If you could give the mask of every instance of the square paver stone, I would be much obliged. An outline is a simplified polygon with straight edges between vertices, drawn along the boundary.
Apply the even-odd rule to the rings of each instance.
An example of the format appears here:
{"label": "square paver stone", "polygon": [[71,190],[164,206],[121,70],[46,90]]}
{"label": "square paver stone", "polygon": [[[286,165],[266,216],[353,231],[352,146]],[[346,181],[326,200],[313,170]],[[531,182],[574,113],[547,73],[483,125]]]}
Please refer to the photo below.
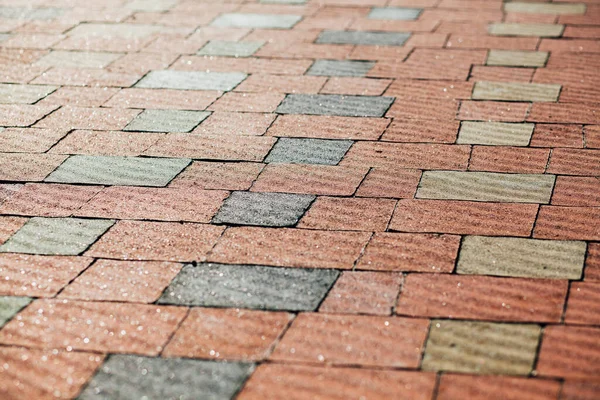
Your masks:
{"label": "square paver stone", "polygon": [[86,388],[78,398],[82,400],[101,399],[105,400],[150,399],[230,400],[241,387],[254,369],[254,364],[248,363],[226,362],[220,362],[173,358],[150,358],[131,355],[111,355],[98,371]]}
{"label": "square paver stone", "polygon": [[583,3],[547,3],[521,2],[516,1],[514,2],[508,2],[504,3],[504,11],[512,13],[526,13],[543,14],[564,15],[573,14],[571,15],[584,14],[586,10],[586,5]]}
{"label": "square paver stone", "polygon": [[273,193],[241,192],[232,192],[212,221],[213,223],[224,224],[247,225],[266,226],[275,227],[292,226],[296,224],[316,197],[312,195],[289,194],[285,193]]}
{"label": "square paver stone", "polygon": [[491,66],[504,66],[527,67],[544,67],[548,58],[549,53],[541,51],[524,51],[502,50],[490,50],[486,61],[486,65]]}
{"label": "square paver stone", "polygon": [[417,8],[411,8],[389,7],[374,7],[368,15],[368,19],[391,20],[413,20],[417,19],[423,9]]}
{"label": "square paver stone", "polygon": [[367,73],[375,64],[374,62],[366,61],[340,60],[316,60],[305,74],[315,76],[329,76],[352,77],[364,77]]}
{"label": "square paver stone", "polygon": [[394,101],[395,97],[361,96],[353,96],[331,95],[288,94],[281,104],[277,108],[276,112],[282,114],[332,115],[337,116],[360,117],[383,117]]}
{"label": "square paver stone", "polygon": [[505,146],[528,146],[533,133],[535,125],[531,123],[513,123],[491,122],[463,121],[461,124],[457,140],[457,144],[475,144]]}
{"label": "square paver stone", "polygon": [[53,19],[59,17],[64,14],[65,10],[61,8],[42,8],[20,7],[0,7],[0,18],[12,19],[33,20],[46,20]]}
{"label": "square paver stone", "polygon": [[533,239],[472,236],[467,236],[463,240],[458,259],[457,273],[462,274],[488,275],[550,279],[580,279],[583,272],[586,250],[586,243],[578,241],[541,240]]}
{"label": "square paver stone", "polygon": [[474,89],[471,98],[475,100],[517,101],[544,102],[552,102],[557,101],[562,85],[552,84],[525,83],[519,82],[490,82],[482,81],[475,83]]}
{"label": "square paver stone", "polygon": [[558,37],[562,35],[564,29],[564,25],[539,23],[535,24],[529,23],[530,24],[518,23],[493,23],[488,26],[488,31],[490,35],[501,36],[549,37]]}
{"label": "square paver stone", "polygon": [[354,142],[347,140],[300,139],[292,138],[279,138],[279,139],[264,162],[271,163],[308,164],[337,165],[340,162]]}
{"label": "square paver stone", "polygon": [[4,326],[8,321],[22,309],[30,303],[32,299],[27,297],[0,296],[0,328]]}
{"label": "square paver stone", "polygon": [[45,97],[58,88],[54,86],[40,85],[29,85],[7,84],[0,84],[0,104],[32,104]]}
{"label": "square paver stone", "polygon": [[113,220],[86,219],[74,218],[53,218],[33,217],[0,247],[0,252],[7,252],[48,255],[79,255],[84,251],[114,224]]}
{"label": "square paver stone", "polygon": [[136,84],[135,87],[144,88],[170,89],[189,90],[205,90],[228,91],[233,89],[247,77],[247,74],[239,72],[210,72],[188,71],[164,70],[152,71]]}
{"label": "square paver stone", "polygon": [[400,32],[382,32],[360,31],[323,31],[317,38],[316,43],[321,44],[341,44],[364,45],[387,46],[402,46],[411,35],[410,33]]}
{"label": "square paver stone", "polygon": [[220,307],[235,307],[270,310],[305,311],[315,311],[339,275],[338,271],[329,269],[281,268],[259,266],[212,264],[201,264],[196,267],[186,265],[165,291],[159,302],[163,304]]}
{"label": "square paver stone", "polygon": [[210,112],[200,111],[170,110],[146,110],[136,116],[123,130],[126,131],[165,132],[189,132],[210,115]]}
{"label": "square paver stone", "polygon": [[134,186],[145,186],[160,187],[165,186],[190,163],[191,159],[171,158],[153,158],[98,156],[75,155],[70,157],[45,179],[46,182],[92,184]]}
{"label": "square paver stone", "polygon": [[226,13],[221,15],[211,22],[211,26],[220,27],[244,28],[261,29],[290,29],[303,18],[298,15],[274,14],[235,13]]}
{"label": "square paver stone", "polygon": [[248,57],[252,55],[265,43],[261,41],[249,41],[239,42],[231,41],[211,40],[196,54],[200,55],[219,56],[244,57]]}
{"label": "square paver stone", "polygon": [[531,324],[511,324],[459,321],[433,320],[431,326],[422,364],[423,370],[436,371],[449,371],[482,374],[527,375],[532,371],[541,331],[540,326]]}

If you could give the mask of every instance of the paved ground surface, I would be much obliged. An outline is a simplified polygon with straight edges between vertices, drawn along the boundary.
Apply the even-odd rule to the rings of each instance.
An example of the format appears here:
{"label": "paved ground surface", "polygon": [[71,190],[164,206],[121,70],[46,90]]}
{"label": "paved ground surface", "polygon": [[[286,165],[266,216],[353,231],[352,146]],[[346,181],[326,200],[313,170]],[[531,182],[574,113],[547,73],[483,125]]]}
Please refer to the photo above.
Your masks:
{"label": "paved ground surface", "polygon": [[600,399],[600,11],[599,2],[529,3],[492,0],[100,0],[0,0],[0,327],[0,399],[97,399],[536,399]]}

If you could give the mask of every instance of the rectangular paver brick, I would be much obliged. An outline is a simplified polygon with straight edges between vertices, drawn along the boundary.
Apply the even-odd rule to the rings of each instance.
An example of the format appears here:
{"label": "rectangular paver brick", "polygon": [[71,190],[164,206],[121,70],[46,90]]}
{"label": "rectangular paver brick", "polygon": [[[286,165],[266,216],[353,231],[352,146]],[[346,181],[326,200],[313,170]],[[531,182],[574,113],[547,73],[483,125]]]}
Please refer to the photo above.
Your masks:
{"label": "rectangular paver brick", "polygon": [[386,7],[373,7],[368,15],[368,19],[389,20],[415,20],[419,16],[423,9],[417,8]]}
{"label": "rectangular paver brick", "polygon": [[[40,8],[26,7],[0,7],[0,17],[8,19],[31,20],[49,20],[57,18],[63,15],[66,11],[65,9],[53,7]],[[11,3],[15,5],[19,3]]]}
{"label": "rectangular paver brick", "polygon": [[32,104],[45,97],[58,88],[54,86],[42,85],[24,85],[4,84],[0,84],[0,104]]}
{"label": "rectangular paver brick", "polygon": [[557,399],[561,390],[561,383],[552,380],[490,375],[486,376],[474,375],[452,374],[445,374],[441,377],[437,400],[457,400],[464,399],[466,395],[470,400],[489,400],[490,395],[494,396],[498,396],[498,399],[505,399],[522,397],[531,400],[553,400]]}
{"label": "rectangular paver brick", "polygon": [[184,188],[196,186],[203,189],[245,190],[249,189],[264,167],[265,164],[245,162],[231,162],[227,163],[219,162],[207,162],[195,161],[172,181],[169,186],[175,188]]}
{"label": "rectangular paver brick", "polygon": [[555,24],[533,23],[493,23],[489,25],[488,30],[491,35],[500,36],[523,36],[546,37],[560,37],[564,29],[564,25]]}
{"label": "rectangular paver brick", "polygon": [[104,68],[123,55],[118,53],[98,52],[70,51],[54,50],[37,60],[33,65],[47,67],[72,68]]}
{"label": "rectangular paver brick", "polygon": [[248,28],[259,29],[290,29],[303,18],[299,15],[283,14],[263,14],[241,13],[225,13],[216,18],[211,24],[211,26],[218,27]]}
{"label": "rectangular paver brick", "polygon": [[552,205],[573,206],[585,206],[596,207],[600,206],[600,180],[596,177],[582,177],[558,176],[552,198]]}
{"label": "rectangular paver brick", "polygon": [[246,41],[240,42],[216,40],[211,40],[197,53],[198,55],[219,56],[244,57],[251,57],[259,48],[263,46],[264,42],[260,41]]}
{"label": "rectangular paver brick", "polygon": [[354,142],[347,140],[332,140],[293,138],[280,138],[271,150],[264,162],[269,163],[308,164],[314,164],[337,165]]}
{"label": "rectangular paver brick", "polygon": [[141,88],[169,89],[192,90],[207,90],[228,91],[233,89],[246,78],[247,74],[239,72],[210,72],[188,71],[162,70],[158,71],[151,71],[134,86]]}
{"label": "rectangular paver brick", "polygon": [[172,110],[145,110],[134,118],[123,130],[125,131],[160,132],[190,132],[201,122],[209,116],[210,112],[200,111]]}
{"label": "rectangular paver brick", "polygon": [[565,316],[565,324],[591,325],[600,325],[600,282],[572,282],[570,287],[568,303]]}
{"label": "rectangular paver brick", "polygon": [[404,198],[413,198],[416,192],[417,186],[421,176],[421,171],[417,170],[388,167],[377,167],[371,169],[369,173],[360,185],[355,196],[362,197]]}
{"label": "rectangular paver brick", "polygon": [[324,30],[318,37],[315,43],[322,44],[341,44],[362,45],[385,46],[402,46],[410,36],[410,33],[398,32],[381,32],[359,31],[350,31]]}
{"label": "rectangular paver brick", "polygon": [[293,115],[280,115],[266,133],[270,136],[289,137],[303,137],[312,138],[335,139],[372,140],[379,138],[389,124],[389,120],[382,118],[359,118],[331,116]]}
{"label": "rectangular paver brick", "polygon": [[[106,102],[102,102],[105,107],[126,108],[155,109],[168,110],[166,109],[181,110],[203,110],[218,98],[223,93],[218,91],[159,89],[129,88],[125,88],[120,90]],[[81,98],[78,94],[77,99]]]}
{"label": "rectangular paver brick", "polygon": [[484,82],[476,82],[473,93],[472,99],[479,100],[517,101],[548,102],[553,102],[558,100],[558,96],[562,85],[554,84],[520,83],[502,82]]}
{"label": "rectangular paver brick", "polygon": [[535,125],[530,123],[522,123],[520,124],[514,123],[463,121],[461,125],[456,143],[463,144],[474,144],[504,146],[528,146],[532,136]]}
{"label": "rectangular paver brick", "polygon": [[548,52],[521,51],[511,50],[494,50],[489,51],[486,63],[486,65],[493,66],[520,67],[544,67],[548,58]]}
{"label": "rectangular paver brick", "polygon": [[548,168],[548,172],[564,175],[583,175],[596,176],[600,175],[600,150],[584,149],[554,149],[550,161]]}
{"label": "rectangular paver brick", "polygon": [[0,328],[5,325],[8,321],[22,309],[30,303],[32,299],[27,297],[0,296]]}
{"label": "rectangular paver brick", "polygon": [[594,241],[600,240],[600,209],[596,207],[575,207],[553,206],[541,206],[534,233],[534,237],[545,239],[589,240]]}
{"label": "rectangular paver brick", "polygon": [[316,60],[306,74],[316,76],[328,76],[351,77],[364,77],[367,73],[375,64],[374,62],[365,61],[343,60]]}
{"label": "rectangular paver brick", "polygon": [[504,173],[531,174],[541,174],[545,172],[550,153],[550,149],[544,149],[521,147],[497,146],[479,146],[477,145],[473,147],[469,164],[469,171],[486,171]]}
{"label": "rectangular paver brick", "polygon": [[519,2],[511,2],[504,4],[504,11],[511,13],[521,13],[544,14],[564,15],[575,14],[584,14],[586,10],[586,5],[583,3],[541,3]]}
{"label": "rectangular paver brick", "polygon": [[284,100],[277,109],[277,113],[284,114],[332,115],[338,116],[357,117],[383,117],[395,99],[391,97],[363,96],[350,96],[332,95],[288,94]]}

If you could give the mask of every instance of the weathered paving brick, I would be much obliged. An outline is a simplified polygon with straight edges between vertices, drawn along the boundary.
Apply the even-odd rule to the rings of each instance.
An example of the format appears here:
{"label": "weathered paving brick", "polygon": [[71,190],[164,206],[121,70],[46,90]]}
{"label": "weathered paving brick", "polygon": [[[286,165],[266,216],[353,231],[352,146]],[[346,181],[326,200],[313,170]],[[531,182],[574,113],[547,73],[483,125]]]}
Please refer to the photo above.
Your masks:
{"label": "weathered paving brick", "polygon": [[550,153],[550,149],[540,149],[524,147],[494,146],[473,146],[472,152],[469,164],[469,171],[484,171],[505,173],[530,174],[541,174],[545,172]]}
{"label": "weathered paving brick", "polygon": [[522,83],[498,82],[487,82],[476,82],[473,93],[472,99],[479,100],[517,101],[548,102],[553,102],[558,100],[558,96],[562,85],[552,84]]}
{"label": "weathered paving brick", "polygon": [[570,287],[568,303],[565,316],[565,324],[594,325],[600,325],[600,282],[572,282]]}
{"label": "weathered paving brick", "polygon": [[24,85],[4,84],[0,84],[0,103],[5,104],[32,104],[45,97],[58,88],[54,86],[42,85]]}
{"label": "weathered paving brick", "polygon": [[267,163],[309,164],[337,165],[341,160],[352,145],[354,141],[344,140],[332,140],[312,139],[280,138],[272,149],[265,161]]}
{"label": "weathered paving brick", "polygon": [[457,273],[462,274],[494,275],[518,277],[561,279],[581,279],[586,251],[586,243],[575,241],[542,240],[518,238],[501,238],[477,236],[467,236],[463,240],[457,266]]}
{"label": "weathered paving brick", "polygon": [[522,67],[544,67],[548,58],[548,52],[504,50],[490,50],[487,58],[486,65],[491,66]]}
{"label": "weathered paving brick", "polygon": [[290,29],[303,18],[299,15],[279,14],[263,14],[241,13],[225,13],[216,18],[211,24],[211,26],[225,28],[243,28],[266,29]]}
{"label": "weathered paving brick", "polygon": [[9,252],[54,255],[78,255],[84,251],[100,236],[115,223],[111,220],[91,220],[72,218],[49,218],[35,217],[30,220],[6,242],[0,248],[0,252]]}
{"label": "weathered paving brick", "polygon": [[171,182],[169,187],[177,188],[198,187],[202,189],[246,190],[250,188],[257,177],[263,168],[265,164],[244,162],[205,162],[195,161]]}
{"label": "weathered paving brick", "polygon": [[574,207],[552,206],[541,206],[534,232],[534,237],[548,239],[587,240],[596,241],[600,240],[600,208],[596,207]]}
{"label": "weathered paving brick", "polygon": [[398,32],[381,32],[359,31],[332,31],[324,30],[318,37],[315,43],[322,44],[342,44],[361,45],[384,46],[402,46],[411,35],[410,33]]}
{"label": "weathered paving brick", "polygon": [[94,52],[64,51],[55,50],[38,59],[33,65],[47,67],[74,68],[103,68],[122,56],[122,54],[116,53]]}
{"label": "weathered paving brick", "polygon": [[596,177],[582,177],[558,176],[552,198],[552,205],[573,206],[585,206],[596,207],[600,206],[600,180]]}
{"label": "weathered paving brick", "polygon": [[561,36],[564,29],[564,25],[555,24],[533,23],[493,23],[489,25],[489,34],[497,36],[524,36],[547,37],[557,37]]}
{"label": "weathered paving brick", "polygon": [[[533,400],[554,400],[558,398],[561,391],[561,383],[553,380],[491,375],[486,376],[476,375],[450,374],[443,374],[441,378],[438,391],[437,400],[460,400],[465,398],[465,396],[471,400],[489,400],[491,396],[498,396],[497,399],[520,399],[518,398]],[[560,397],[563,400],[576,400],[574,399],[564,399]]]}
{"label": "weathered paving brick", "polygon": [[504,11],[512,13],[550,14],[558,15],[579,14],[584,14],[586,10],[586,5],[582,3],[575,3],[571,4],[567,3],[541,3],[519,2],[509,2],[504,5]]}
{"label": "weathered paving brick", "polygon": [[186,265],[160,298],[159,303],[166,304],[214,307],[248,308],[253,309],[302,311],[314,311],[328,292],[339,274],[337,270],[327,269],[280,268],[260,266],[213,264],[201,264],[197,267]]}
{"label": "weathered paving brick", "polygon": [[293,94],[288,94],[284,100],[277,109],[277,113],[284,114],[332,115],[338,116],[357,117],[383,117],[395,99],[393,97],[359,96],[323,95]]}
{"label": "weathered paving brick", "polygon": [[232,192],[211,222],[221,224],[268,226],[274,227],[289,226],[295,225],[315,198],[313,195],[306,195],[282,193],[273,193],[241,192]]}
{"label": "weathered paving brick", "polygon": [[208,90],[229,91],[233,89],[246,78],[247,74],[239,72],[210,72],[188,71],[162,70],[160,71],[152,71],[136,84],[135,87],[144,88],[167,89],[194,90]]}
{"label": "weathered paving brick", "polygon": [[217,56],[246,57],[250,57],[263,46],[264,42],[260,41],[247,41],[239,42],[219,40],[211,40],[197,53],[198,55]]}
{"label": "weathered paving brick", "polygon": [[198,111],[174,110],[145,110],[133,119],[123,130],[128,131],[157,132],[189,132],[210,115],[210,112]]}
{"label": "weathered paving brick", "polygon": [[378,7],[373,7],[368,15],[368,19],[389,20],[415,20],[419,16],[423,9],[416,8]]}
{"label": "weathered paving brick", "polygon": [[431,199],[464,200],[498,202],[531,203],[540,203],[545,204],[549,203],[555,179],[555,175],[535,174],[505,174],[481,172],[439,171],[425,171],[422,176],[420,184],[416,194],[416,198]]}
{"label": "weathered paving brick", "polygon": [[[26,20],[49,20],[57,18],[63,15],[67,10],[60,8],[43,8],[21,7],[0,7],[0,18]],[[11,3],[15,5],[19,3]]]}
{"label": "weathered paving brick", "polygon": [[595,176],[600,175],[600,150],[582,149],[554,149],[550,161],[548,168],[548,172],[564,175],[584,175]]}
{"label": "weathered paving brick", "polygon": [[148,358],[130,355],[111,355],[94,377],[79,398],[83,400],[95,399],[100,398],[114,400],[126,398],[137,399],[158,397],[166,399],[184,398],[226,400],[231,399],[243,384],[254,368],[253,364],[243,363],[220,362],[172,358]]}
{"label": "weathered paving brick", "polygon": [[78,155],[70,157],[45,179],[47,182],[115,185],[146,186],[165,186],[190,163],[190,159],[163,158],[115,157]]}
{"label": "weathered paving brick", "polygon": [[299,137],[331,139],[375,140],[379,138],[389,124],[389,120],[382,118],[361,118],[326,116],[296,115],[279,115],[267,132],[267,136],[290,137]]}
{"label": "weathered paving brick", "polygon": [[22,297],[0,296],[0,328],[22,309],[30,303],[32,299],[28,297]]}
{"label": "weathered paving brick", "polygon": [[534,366],[534,361],[541,332],[541,328],[537,325],[489,323],[485,322],[477,322],[433,320],[431,324],[430,331],[422,364],[424,370],[461,372],[481,374],[528,375]]}
{"label": "weathered paving brick", "polygon": [[370,69],[375,65],[375,62],[365,61],[341,60],[316,60],[306,74],[316,76],[328,76],[351,77],[364,77]]}
{"label": "weathered paving brick", "polygon": [[488,122],[462,121],[456,143],[463,144],[474,144],[504,146],[528,146],[532,136],[535,124],[529,123],[524,123],[520,124],[514,123]]}

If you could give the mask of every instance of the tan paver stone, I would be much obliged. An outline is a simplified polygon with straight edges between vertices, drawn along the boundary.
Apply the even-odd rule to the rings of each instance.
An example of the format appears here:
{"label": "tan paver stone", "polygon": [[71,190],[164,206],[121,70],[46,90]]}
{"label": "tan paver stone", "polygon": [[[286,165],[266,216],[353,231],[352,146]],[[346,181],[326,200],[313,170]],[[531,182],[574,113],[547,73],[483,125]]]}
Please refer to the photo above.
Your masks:
{"label": "tan paver stone", "polygon": [[555,24],[533,23],[494,23],[490,25],[488,30],[491,35],[500,36],[524,36],[547,37],[557,37],[561,36],[564,29],[564,25]]}
{"label": "tan paver stone", "polygon": [[429,335],[422,364],[423,370],[464,372],[482,374],[523,375],[528,375],[532,370],[541,332],[540,326],[531,324],[508,324],[479,322],[433,320]]}
{"label": "tan paver stone", "polygon": [[533,174],[510,174],[478,172],[440,171],[425,171],[416,194],[416,198],[429,199],[460,200],[525,203],[538,203],[545,204],[549,203],[555,179],[555,175]]}
{"label": "tan paver stone", "polygon": [[505,146],[526,146],[529,144],[535,125],[531,123],[513,123],[462,121],[457,140],[457,144],[475,144]]}
{"label": "tan paver stone", "polygon": [[58,87],[43,85],[24,85],[4,84],[0,84],[0,103],[5,104],[32,104],[54,91]]}
{"label": "tan paver stone", "polygon": [[544,14],[566,15],[571,14],[584,14],[586,10],[586,5],[583,3],[546,3],[524,2],[508,2],[504,4],[504,11],[512,13],[521,13]]}
{"label": "tan paver stone", "polygon": [[487,57],[486,65],[491,66],[522,67],[544,67],[548,57],[548,52],[544,52],[505,50],[490,50]]}
{"label": "tan paver stone", "polygon": [[558,96],[562,85],[554,84],[519,83],[503,82],[484,82],[476,82],[473,93],[472,99],[479,100],[516,101],[547,102],[553,102],[558,100]]}

